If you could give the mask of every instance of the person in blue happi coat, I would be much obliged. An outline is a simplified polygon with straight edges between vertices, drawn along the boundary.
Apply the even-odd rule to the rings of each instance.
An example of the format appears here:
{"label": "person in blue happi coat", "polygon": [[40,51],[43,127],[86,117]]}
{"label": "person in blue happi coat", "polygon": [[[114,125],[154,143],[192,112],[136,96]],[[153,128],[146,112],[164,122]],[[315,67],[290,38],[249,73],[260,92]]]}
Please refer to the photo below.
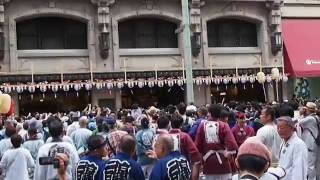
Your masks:
{"label": "person in blue happi coat", "polygon": [[157,158],[158,160],[155,165],[152,171],[149,179],[152,180],[183,180],[189,180],[191,177],[191,170],[190,165],[188,161],[185,157],[181,155],[179,151],[174,151],[174,141],[172,137],[168,134],[163,134],[159,136],[158,136],[157,140],[154,146],[155,154],[149,156],[153,156]]}
{"label": "person in blue happi coat", "polygon": [[89,150],[87,154],[83,157],[80,160],[77,164],[75,171],[75,180],[81,180],[85,179],[92,180],[99,180],[103,179],[103,173],[105,166],[106,161],[102,158],[107,156],[107,151],[105,147],[106,146],[106,142],[104,138],[102,136],[98,135],[91,135],[87,141],[88,148]]}
{"label": "person in blue happi coat", "polygon": [[112,158],[108,160],[105,166],[104,173],[103,171],[104,176],[103,180],[128,180],[126,179],[133,180],[143,180],[145,179],[144,174],[140,165],[134,160],[132,158],[135,154],[135,149],[136,145],[135,138],[130,135],[125,135],[123,136],[122,136],[119,143],[118,148],[119,149],[115,157]]}

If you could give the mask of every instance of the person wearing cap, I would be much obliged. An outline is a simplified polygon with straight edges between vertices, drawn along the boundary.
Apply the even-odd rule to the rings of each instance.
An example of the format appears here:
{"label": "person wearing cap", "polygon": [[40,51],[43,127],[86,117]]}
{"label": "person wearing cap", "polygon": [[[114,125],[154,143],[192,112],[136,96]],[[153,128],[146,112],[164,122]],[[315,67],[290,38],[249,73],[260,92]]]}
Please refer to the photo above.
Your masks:
{"label": "person wearing cap", "polygon": [[277,131],[277,126],[274,122],[275,118],[275,112],[274,108],[270,107],[266,107],[262,109],[260,116],[260,122],[265,125],[258,130],[256,135],[261,141],[264,144],[268,147],[272,154],[272,166],[276,167],[279,159],[279,155],[281,142],[281,139]]}
{"label": "person wearing cap", "polygon": [[316,139],[319,133],[319,118],[316,114],[317,107],[315,103],[311,102],[307,102],[305,108],[305,117],[301,119],[298,120],[298,127],[300,127],[302,132],[301,133],[301,138],[305,143],[307,145],[308,151],[308,180],[316,180],[316,176],[317,172],[316,171],[319,165],[316,164],[316,163],[318,156],[319,147],[316,143]]}
{"label": "person wearing cap", "polygon": [[238,145],[239,147],[247,138],[255,135],[253,128],[247,125],[246,122],[246,118],[245,114],[241,112],[237,112],[236,115],[237,123],[231,130],[233,134]]}
{"label": "person wearing cap", "polygon": [[239,170],[239,174],[234,175],[231,180],[278,180],[285,176],[285,172],[283,168],[269,168],[271,161],[271,153],[267,147],[256,137],[252,137],[247,139],[240,147],[237,156],[236,160],[236,164]]}
{"label": "person wearing cap", "polygon": [[167,180],[171,179],[180,180],[187,180],[191,179],[191,168],[188,161],[185,157],[181,155],[179,151],[175,151],[174,148],[174,141],[171,135],[167,134],[160,134],[154,146],[155,152],[149,156],[153,156],[151,157],[158,159],[155,164],[150,176],[149,180]]}
{"label": "person wearing cap", "polygon": [[308,150],[306,145],[297,135],[295,131],[295,124],[291,117],[287,116],[282,116],[277,119],[277,126],[278,132],[283,141],[280,147],[279,160],[279,166],[284,168],[286,172],[286,176],[282,180],[307,180],[308,162]]}
{"label": "person wearing cap", "polygon": [[89,150],[85,156],[83,156],[77,164],[75,168],[75,180],[80,180],[84,179],[97,180],[103,179],[103,173],[106,161],[102,159],[107,156],[106,143],[103,137],[99,135],[93,135],[88,138],[87,142],[88,146],[88,150]]}
{"label": "person wearing cap", "polygon": [[181,115],[183,119],[182,131],[188,133],[194,122],[194,121],[190,116],[189,118],[186,114],[187,110],[187,106],[183,103],[179,103],[181,104],[177,105],[177,109],[180,116]]}
{"label": "person wearing cap", "polygon": [[87,142],[88,138],[92,135],[92,131],[88,130],[87,127],[87,122],[88,120],[86,116],[83,116],[79,118],[79,126],[81,127],[72,132],[70,136],[74,143],[77,150],[79,154],[80,155],[81,155],[86,152],[87,148]]}
{"label": "person wearing cap", "polygon": [[109,130],[109,132],[106,139],[108,145],[107,148],[109,153],[109,157],[112,157],[116,155],[118,148],[117,150],[121,137],[129,133],[125,132],[127,131],[118,130],[116,126],[116,120],[114,117],[110,116],[106,118],[104,123],[106,123],[107,127]]}
{"label": "person wearing cap", "polygon": [[206,179],[207,180],[223,180],[231,178],[232,170],[230,166],[229,158],[231,154],[235,154],[238,148],[238,146],[233,136],[228,124],[225,123],[219,120],[222,108],[220,105],[210,105],[208,108],[209,115],[208,119],[201,123],[199,127],[196,135],[195,144],[199,151],[202,155],[203,163],[203,173]]}
{"label": "person wearing cap", "polygon": [[128,180],[126,179],[135,180],[144,180],[145,178],[144,174],[140,165],[133,159],[132,158],[135,154],[136,149],[135,151],[136,142],[134,138],[130,135],[126,134],[120,138],[118,147],[118,151],[115,157],[114,157],[110,159],[106,162],[103,174],[104,175],[103,180]]}

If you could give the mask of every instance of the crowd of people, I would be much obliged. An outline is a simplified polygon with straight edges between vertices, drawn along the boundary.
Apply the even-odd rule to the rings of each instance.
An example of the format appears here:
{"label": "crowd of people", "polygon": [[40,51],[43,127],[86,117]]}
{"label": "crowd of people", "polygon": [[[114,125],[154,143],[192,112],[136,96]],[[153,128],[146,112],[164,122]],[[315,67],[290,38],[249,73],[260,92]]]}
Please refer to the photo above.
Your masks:
{"label": "crowd of people", "polygon": [[37,113],[19,117],[2,117],[0,121],[0,179],[9,180],[54,180],[142,180],[146,179],[157,180],[244,180],[320,180],[320,159],[318,155],[320,143],[320,124],[317,105],[313,102],[309,102],[303,105],[292,102],[263,104],[254,102],[248,103],[231,102],[227,104],[214,104],[196,107],[194,104],[186,105],[182,103],[176,106],[172,105],[162,109],[152,106],[146,109],[141,108],[138,104],[134,104],[131,109],[123,109],[116,111],[89,105],[82,111],[74,111],[67,113]]}

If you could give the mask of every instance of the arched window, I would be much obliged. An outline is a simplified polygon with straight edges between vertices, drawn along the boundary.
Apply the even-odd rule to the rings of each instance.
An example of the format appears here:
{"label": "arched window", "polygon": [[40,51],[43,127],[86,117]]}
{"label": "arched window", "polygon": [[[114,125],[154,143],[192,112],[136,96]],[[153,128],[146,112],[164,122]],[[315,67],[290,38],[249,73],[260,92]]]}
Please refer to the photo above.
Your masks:
{"label": "arched window", "polygon": [[19,50],[36,49],[87,49],[87,24],[83,22],[78,21],[71,19],[56,17],[38,17],[40,18],[35,18],[17,22],[17,46]]}
{"label": "arched window", "polygon": [[131,19],[119,22],[118,28],[119,32],[119,43],[120,48],[178,48],[178,42],[177,35],[174,31],[177,29],[177,25],[171,22],[159,19],[151,18],[134,18],[136,19]]}
{"label": "arched window", "polygon": [[257,47],[258,43],[257,42],[257,26],[256,24],[241,20],[233,19],[215,19],[217,20],[212,20],[207,23],[208,45],[210,47]]}

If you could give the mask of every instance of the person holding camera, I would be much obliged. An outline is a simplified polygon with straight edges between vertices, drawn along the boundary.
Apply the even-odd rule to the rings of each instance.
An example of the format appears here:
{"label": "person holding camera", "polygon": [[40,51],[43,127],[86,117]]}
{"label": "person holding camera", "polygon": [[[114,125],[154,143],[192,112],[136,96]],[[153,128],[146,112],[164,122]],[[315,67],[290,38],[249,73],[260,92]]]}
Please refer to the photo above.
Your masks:
{"label": "person holding camera", "polygon": [[37,158],[34,176],[34,180],[46,180],[59,179],[59,168],[60,162],[58,158],[56,157],[58,153],[66,154],[69,158],[69,162],[66,165],[65,179],[71,180],[73,177],[73,173],[72,173],[76,166],[76,164],[79,160],[79,156],[74,146],[67,142],[62,142],[63,130],[63,124],[61,120],[57,117],[52,116],[48,118],[48,124],[49,132],[52,137],[52,142],[44,144],[39,150]]}
{"label": "person holding camera", "polygon": [[94,135],[90,136],[87,142],[89,151],[85,156],[81,158],[81,159],[77,164],[75,170],[75,180],[80,180],[84,179],[97,180],[103,179],[103,172],[105,165],[106,161],[102,159],[107,156],[106,144],[107,144],[105,140],[102,136],[98,135]]}
{"label": "person holding camera", "polygon": [[21,147],[22,141],[23,141],[21,136],[17,134],[15,134],[11,136],[11,141],[13,148],[8,150],[4,153],[2,158],[0,164],[1,171],[4,176],[4,180],[29,180],[29,178],[28,169],[32,169],[35,166],[34,161],[29,151]]}

